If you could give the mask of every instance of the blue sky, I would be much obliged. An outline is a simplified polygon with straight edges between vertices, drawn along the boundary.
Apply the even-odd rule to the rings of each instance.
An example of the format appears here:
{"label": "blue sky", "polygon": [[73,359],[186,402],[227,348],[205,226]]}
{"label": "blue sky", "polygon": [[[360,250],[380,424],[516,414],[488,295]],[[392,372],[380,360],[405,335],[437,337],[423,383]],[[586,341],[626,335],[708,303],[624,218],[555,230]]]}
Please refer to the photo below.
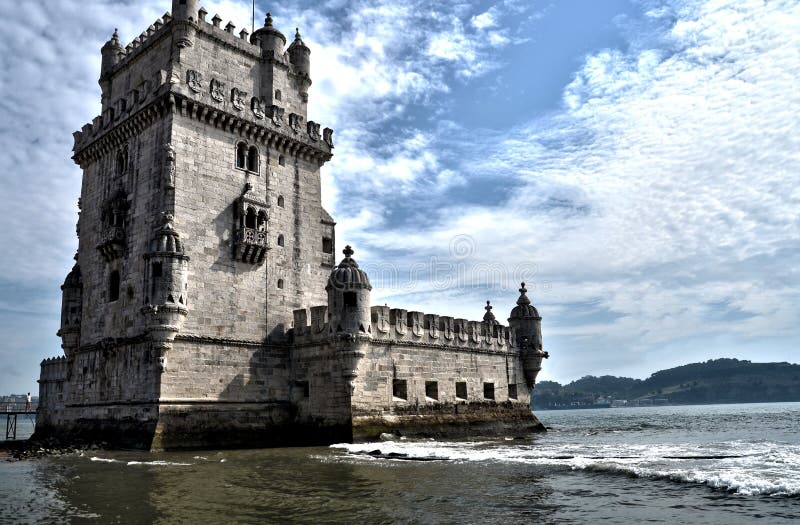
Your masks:
{"label": "blue sky", "polygon": [[[372,275],[374,303],[479,320],[485,300],[491,298],[497,318],[504,319],[515,303],[519,281],[525,279],[543,318],[545,345],[552,355],[540,377],[565,382],[591,373],[643,377],[661,368],[723,356],[763,361],[796,361],[800,337],[800,217],[800,3],[774,0],[670,0],[448,1],[330,0],[257,5],[258,24],[268,9],[288,37],[298,25],[313,54],[309,117],[335,129],[335,158],[323,168],[324,202],[339,223],[337,241],[354,245],[357,259]],[[170,7],[166,0],[127,2],[60,0],[22,3],[0,0],[5,15],[0,25],[0,138],[5,155],[0,157],[2,219],[0,265],[0,392],[35,390],[40,359],[58,354],[59,286],[72,264],[81,170],[71,162],[71,133],[99,112],[99,48],[117,26],[124,41],[130,41]],[[202,3],[209,12],[242,27],[250,25],[250,3],[225,0]]]}

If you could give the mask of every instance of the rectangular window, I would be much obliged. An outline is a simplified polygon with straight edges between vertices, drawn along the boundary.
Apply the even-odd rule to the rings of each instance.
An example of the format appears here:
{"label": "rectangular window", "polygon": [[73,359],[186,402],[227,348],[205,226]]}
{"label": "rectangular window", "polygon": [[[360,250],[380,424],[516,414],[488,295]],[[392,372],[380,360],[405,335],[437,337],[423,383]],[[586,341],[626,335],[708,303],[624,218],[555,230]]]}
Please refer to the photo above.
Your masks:
{"label": "rectangular window", "polygon": [[425,389],[426,397],[431,399],[438,400],[438,381],[426,381],[425,385]]}
{"label": "rectangular window", "polygon": [[395,379],[393,382],[393,398],[398,399],[407,400],[407,384],[406,380],[399,380]]}
{"label": "rectangular window", "polygon": [[295,384],[297,388],[298,393],[304,398],[309,398],[310,393],[309,388],[309,381],[296,381]]}
{"label": "rectangular window", "polygon": [[517,390],[517,385],[515,384],[509,384],[508,387],[508,395],[509,399],[513,400],[517,400],[518,399]]}
{"label": "rectangular window", "polygon": [[484,394],[484,399],[494,400],[495,398],[495,394],[494,383],[485,383],[483,384]]}
{"label": "rectangular window", "polygon": [[467,392],[467,382],[456,382],[455,387],[456,385],[456,398],[460,400],[467,400],[468,395]]}
{"label": "rectangular window", "polygon": [[331,238],[324,237],[322,240],[322,249],[323,253],[328,254],[332,254],[333,252],[333,242]]}
{"label": "rectangular window", "polygon": [[354,292],[344,292],[343,297],[344,307],[357,307],[357,294]]}

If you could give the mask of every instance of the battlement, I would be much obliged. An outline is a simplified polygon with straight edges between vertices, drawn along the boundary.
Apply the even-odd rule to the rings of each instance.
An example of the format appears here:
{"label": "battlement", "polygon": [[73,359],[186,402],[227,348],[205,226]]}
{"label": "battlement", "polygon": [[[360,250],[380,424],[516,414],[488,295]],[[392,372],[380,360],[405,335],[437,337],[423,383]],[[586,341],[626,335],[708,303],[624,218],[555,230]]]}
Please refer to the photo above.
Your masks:
{"label": "battlement", "polygon": [[44,359],[41,363],[41,373],[39,381],[40,383],[47,382],[57,382],[66,380],[67,370],[67,358],[62,356]]}
{"label": "battlement", "polygon": [[[393,344],[406,344],[444,346],[496,352],[508,352],[516,349],[513,331],[510,327],[487,321],[471,321],[464,319],[382,306],[372,306],[371,311],[371,323],[367,330],[373,341],[378,341]],[[293,329],[294,343],[298,345],[319,343],[327,341],[336,336],[328,321],[328,306],[315,306],[310,308],[310,324],[308,309],[294,309],[294,325]]]}

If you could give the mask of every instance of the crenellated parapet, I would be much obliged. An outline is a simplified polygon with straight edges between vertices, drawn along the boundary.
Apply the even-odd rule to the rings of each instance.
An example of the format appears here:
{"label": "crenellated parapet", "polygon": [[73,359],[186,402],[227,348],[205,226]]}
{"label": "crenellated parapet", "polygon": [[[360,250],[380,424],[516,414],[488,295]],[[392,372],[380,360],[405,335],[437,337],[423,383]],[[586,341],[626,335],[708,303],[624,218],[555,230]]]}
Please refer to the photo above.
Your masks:
{"label": "crenellated parapet", "polygon": [[41,373],[39,383],[58,382],[64,381],[67,376],[67,372],[68,362],[67,358],[62,356],[44,359],[40,364],[41,368]]}

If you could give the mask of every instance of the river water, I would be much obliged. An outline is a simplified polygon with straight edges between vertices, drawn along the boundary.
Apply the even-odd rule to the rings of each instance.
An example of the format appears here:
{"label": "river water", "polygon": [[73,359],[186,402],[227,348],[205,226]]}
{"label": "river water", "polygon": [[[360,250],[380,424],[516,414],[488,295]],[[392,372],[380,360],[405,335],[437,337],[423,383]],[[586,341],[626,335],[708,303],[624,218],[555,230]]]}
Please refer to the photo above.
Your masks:
{"label": "river water", "polygon": [[631,408],[539,412],[540,419],[551,429],[547,434],[458,441],[399,440],[357,445],[341,444],[330,447],[164,453],[89,451],[74,455],[19,462],[0,462],[0,523],[360,523],[498,523],[585,523],[601,519],[609,523],[636,523],[646,520],[658,523],[798,523],[800,519],[800,403]]}

